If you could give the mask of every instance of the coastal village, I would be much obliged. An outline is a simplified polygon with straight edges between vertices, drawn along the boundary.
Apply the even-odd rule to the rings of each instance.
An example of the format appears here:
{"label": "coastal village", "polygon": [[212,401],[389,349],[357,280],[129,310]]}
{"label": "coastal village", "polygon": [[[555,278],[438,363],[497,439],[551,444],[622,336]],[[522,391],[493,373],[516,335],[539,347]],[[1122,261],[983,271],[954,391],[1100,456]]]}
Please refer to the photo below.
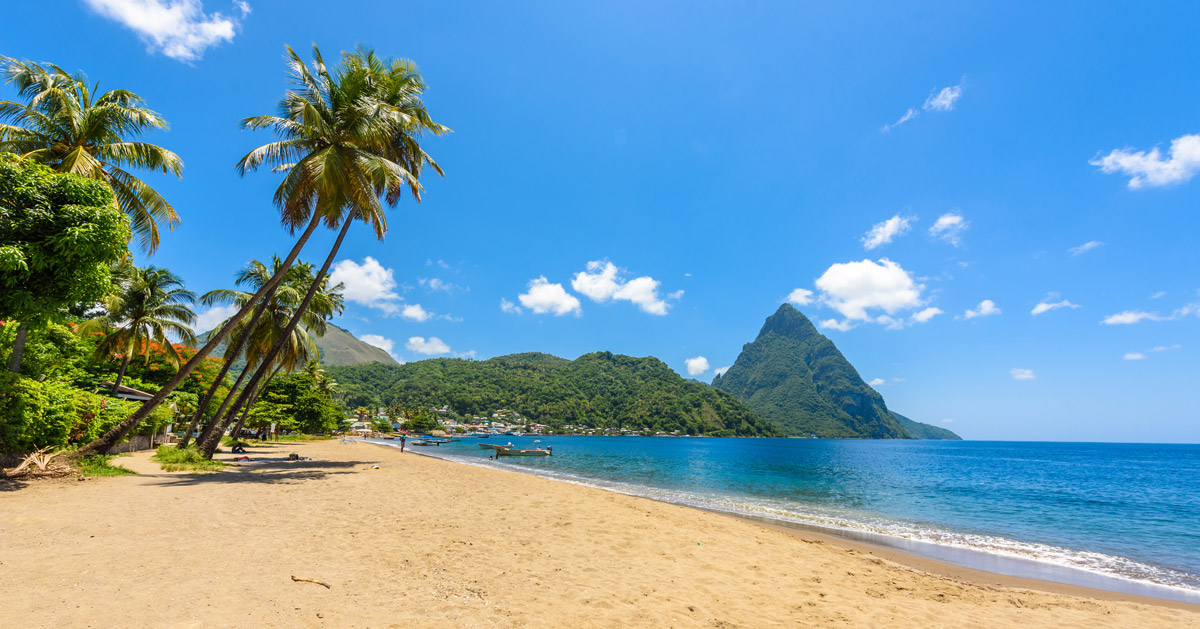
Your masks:
{"label": "coastal village", "polygon": [[[681,431],[639,431],[617,428],[596,428],[584,425],[565,424],[558,431],[547,425],[530,420],[519,413],[508,409],[499,409],[483,415],[463,416],[456,413],[446,405],[439,407],[428,407],[428,412],[434,416],[437,427],[433,432],[441,432],[445,434],[465,434],[473,436],[533,436],[556,435],[589,436],[679,436]],[[390,424],[393,430],[400,433],[408,433],[406,418],[393,416],[384,409],[372,409],[369,418],[350,417],[350,431],[364,435],[373,435],[381,425]]]}

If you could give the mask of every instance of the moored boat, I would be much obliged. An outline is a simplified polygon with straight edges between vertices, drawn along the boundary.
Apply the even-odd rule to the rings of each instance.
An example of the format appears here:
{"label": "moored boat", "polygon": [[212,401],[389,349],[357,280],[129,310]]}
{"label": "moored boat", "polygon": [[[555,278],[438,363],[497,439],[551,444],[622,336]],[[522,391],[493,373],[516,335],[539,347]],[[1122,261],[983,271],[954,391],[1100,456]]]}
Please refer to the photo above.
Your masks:
{"label": "moored boat", "polygon": [[514,445],[510,442],[507,444],[477,443],[477,446],[481,449],[487,450],[488,449],[501,449],[510,448]]}

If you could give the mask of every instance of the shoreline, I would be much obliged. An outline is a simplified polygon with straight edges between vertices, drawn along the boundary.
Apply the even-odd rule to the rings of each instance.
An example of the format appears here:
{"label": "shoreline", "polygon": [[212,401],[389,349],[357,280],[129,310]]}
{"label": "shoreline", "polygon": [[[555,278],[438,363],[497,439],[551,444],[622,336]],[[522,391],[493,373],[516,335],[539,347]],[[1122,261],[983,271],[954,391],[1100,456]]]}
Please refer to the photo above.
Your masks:
{"label": "shoreline", "polygon": [[858,550],[839,540],[824,540],[738,518],[522,473],[400,453],[394,448],[317,441],[248,447],[252,462],[209,474],[165,473],[144,452],[113,461],[140,474],[76,481],[0,485],[0,590],[10,592],[0,626],[140,626],[181,627],[241,625],[271,627],[418,626],[682,627],[715,628],[774,626],[1121,627],[1192,627],[1200,625],[1200,610],[1153,601],[1103,600],[1097,592],[1083,592],[1087,598],[993,585],[986,579],[955,578],[894,562],[874,548]]}
{"label": "shoreline", "polygon": [[[1177,599],[1037,577],[1016,575],[968,565],[970,558],[989,560],[1002,568],[1022,564],[1031,564],[1029,572],[1059,572],[1068,576],[1123,585],[1135,590],[1169,589],[1169,587],[1049,564],[1032,559],[1021,559],[972,550],[851,530],[840,530],[655,498],[582,482],[575,482],[529,471],[496,468],[483,462],[473,463],[443,457],[418,449],[407,448],[406,452],[448,463],[537,477],[554,482],[585,487],[745,521],[812,541],[818,541],[879,557],[913,569],[986,587],[1018,588],[1109,601],[1120,601],[1161,606],[1200,613],[1200,594],[1182,590]],[[936,554],[953,556],[963,561],[947,560],[901,549],[902,545],[935,547]],[[393,444],[363,440],[367,443],[385,448],[398,449]],[[1178,599],[1195,597],[1197,602]]]}

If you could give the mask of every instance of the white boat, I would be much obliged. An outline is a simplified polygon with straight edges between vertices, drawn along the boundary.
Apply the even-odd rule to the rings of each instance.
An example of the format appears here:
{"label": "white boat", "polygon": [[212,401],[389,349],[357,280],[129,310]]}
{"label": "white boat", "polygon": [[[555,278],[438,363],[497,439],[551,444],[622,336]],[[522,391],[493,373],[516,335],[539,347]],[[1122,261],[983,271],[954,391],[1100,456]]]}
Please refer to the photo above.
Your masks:
{"label": "white boat", "polygon": [[490,449],[501,449],[510,448],[514,445],[510,442],[507,444],[499,444],[481,443],[477,443],[477,446],[481,449],[487,450]]}
{"label": "white boat", "polygon": [[531,450],[522,450],[501,447],[496,449],[496,456],[552,456],[552,448],[543,449],[539,448]]}

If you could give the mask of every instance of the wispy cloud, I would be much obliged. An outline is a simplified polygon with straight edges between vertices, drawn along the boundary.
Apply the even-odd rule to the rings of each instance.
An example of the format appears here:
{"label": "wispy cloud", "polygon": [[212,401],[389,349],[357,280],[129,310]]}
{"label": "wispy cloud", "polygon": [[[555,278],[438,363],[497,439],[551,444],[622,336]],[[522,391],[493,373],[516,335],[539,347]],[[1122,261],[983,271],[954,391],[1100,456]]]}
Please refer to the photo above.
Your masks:
{"label": "wispy cloud", "polygon": [[870,250],[891,242],[895,238],[907,232],[910,228],[912,222],[916,220],[916,217],[903,217],[898,214],[888,219],[876,224],[861,238],[865,249]]}
{"label": "wispy cloud", "polygon": [[953,110],[962,94],[962,84],[939,89],[935,88],[926,99],[919,109],[910,106],[901,117],[895,122],[883,125],[881,132],[887,134],[893,129],[910,121],[918,116],[922,112],[947,112]]}
{"label": "wispy cloud", "polygon": [[1037,379],[1033,370],[1022,368],[1014,368],[1009,371],[1013,379],[1021,381]]}
{"label": "wispy cloud", "polygon": [[937,220],[934,225],[930,227],[929,232],[930,236],[940,239],[956,247],[961,246],[961,237],[963,232],[969,227],[970,223],[957,211],[953,211],[942,215]]}
{"label": "wispy cloud", "polygon": [[1172,140],[1169,152],[1169,158],[1164,159],[1157,146],[1148,152],[1131,150],[1127,148],[1113,150],[1108,155],[1094,157],[1089,164],[1099,167],[1106,174],[1118,173],[1130,177],[1128,187],[1135,190],[1147,187],[1166,186],[1185,182],[1193,178],[1200,170],[1200,135],[1184,135]]}
{"label": "wispy cloud", "polygon": [[1050,293],[1031,310],[1031,315],[1036,316],[1051,311],[1064,308],[1073,309],[1077,309],[1082,306],[1073,303],[1068,300],[1052,301],[1060,296],[1055,293]]}
{"label": "wispy cloud", "polygon": [[206,13],[200,0],[83,0],[87,5],[102,16],[118,22],[137,33],[148,45],[151,51],[160,52],[176,60],[190,62],[200,58],[206,49],[219,43],[232,41],[240,25],[240,20],[251,12],[250,6],[244,1],[236,0],[233,4],[239,15],[235,17],[216,12]]}
{"label": "wispy cloud", "polygon": [[1090,241],[1081,245],[1068,249],[1072,256],[1078,256],[1093,250],[1104,245],[1104,242],[1096,241]]}
{"label": "wispy cloud", "polygon": [[962,91],[961,84],[956,86],[946,87],[933,93],[927,98],[922,107],[926,111],[952,111],[961,95]]}
{"label": "wispy cloud", "polygon": [[1178,344],[1167,346],[1157,346],[1144,351],[1145,352],[1130,352],[1125,354],[1123,358],[1125,360],[1144,360],[1148,358],[1148,354],[1157,353],[1180,349],[1182,346]]}

